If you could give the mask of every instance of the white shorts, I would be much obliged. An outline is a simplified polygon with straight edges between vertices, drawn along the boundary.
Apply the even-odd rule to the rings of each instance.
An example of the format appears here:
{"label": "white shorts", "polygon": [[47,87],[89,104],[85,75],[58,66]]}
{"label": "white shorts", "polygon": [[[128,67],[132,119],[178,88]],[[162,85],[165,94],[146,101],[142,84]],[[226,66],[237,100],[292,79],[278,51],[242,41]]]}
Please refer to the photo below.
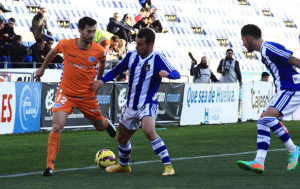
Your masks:
{"label": "white shorts", "polygon": [[272,98],[265,108],[264,111],[265,112],[268,108],[269,107],[273,107],[279,111],[282,115],[282,117],[287,116],[291,114],[295,111],[297,110],[300,105],[300,91],[295,91],[281,90],[283,91],[278,91],[278,92],[274,94]]}
{"label": "white shorts", "polygon": [[156,120],[157,112],[157,104],[152,104],[148,103],[141,108],[137,110],[132,110],[134,109],[125,106],[122,111],[121,118],[120,116],[119,123],[120,123],[125,126],[128,130],[136,130],[138,129],[140,124],[140,120],[142,120],[142,118],[146,116],[150,116],[154,118],[154,120]]}

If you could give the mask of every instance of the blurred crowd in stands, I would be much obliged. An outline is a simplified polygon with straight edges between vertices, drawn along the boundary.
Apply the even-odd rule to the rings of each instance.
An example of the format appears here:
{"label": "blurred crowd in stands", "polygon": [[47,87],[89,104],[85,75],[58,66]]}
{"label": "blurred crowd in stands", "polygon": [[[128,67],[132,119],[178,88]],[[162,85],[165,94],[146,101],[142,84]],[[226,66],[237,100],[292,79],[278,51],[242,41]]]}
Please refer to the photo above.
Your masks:
{"label": "blurred crowd in stands", "polygon": [[[5,17],[5,12],[10,12],[0,2],[0,68],[4,68],[4,62],[7,62],[7,68],[32,68],[35,61],[37,67],[39,67],[44,60],[50,50],[51,50],[52,46],[57,40],[49,29],[47,23],[47,7],[40,7],[39,10],[32,20],[31,31],[36,42],[30,46],[23,46],[22,35],[17,35],[14,30],[15,18],[9,18],[7,21]],[[107,52],[107,60],[118,62],[120,60],[127,54],[127,45],[135,40],[136,33],[142,28],[151,28],[158,33],[165,33],[169,30],[164,29],[160,21],[157,17],[157,8],[151,4],[151,1],[141,1],[142,8],[140,10],[134,17],[129,13],[121,15],[116,11],[110,19],[109,17],[109,22],[107,26],[107,30],[96,30],[94,41],[105,48]],[[50,64],[49,68],[61,68],[61,63],[63,63],[63,57],[58,55],[52,62],[57,64]],[[126,80],[126,75],[119,80]]]}

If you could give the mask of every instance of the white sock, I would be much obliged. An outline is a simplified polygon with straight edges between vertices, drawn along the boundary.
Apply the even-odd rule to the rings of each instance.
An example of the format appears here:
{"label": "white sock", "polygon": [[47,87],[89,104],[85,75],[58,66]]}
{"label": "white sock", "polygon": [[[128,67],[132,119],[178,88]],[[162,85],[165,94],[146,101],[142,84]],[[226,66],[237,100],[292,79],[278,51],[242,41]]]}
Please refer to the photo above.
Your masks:
{"label": "white sock", "polygon": [[288,152],[290,153],[295,151],[296,149],[296,147],[291,139],[292,138],[288,139],[289,140],[284,143]]}

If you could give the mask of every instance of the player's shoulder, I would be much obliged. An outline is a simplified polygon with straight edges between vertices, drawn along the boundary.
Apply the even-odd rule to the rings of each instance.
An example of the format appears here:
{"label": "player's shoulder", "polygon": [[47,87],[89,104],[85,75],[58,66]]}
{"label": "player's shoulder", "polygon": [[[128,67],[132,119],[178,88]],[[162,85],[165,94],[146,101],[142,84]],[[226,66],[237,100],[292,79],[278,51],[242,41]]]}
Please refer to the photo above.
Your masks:
{"label": "player's shoulder", "polygon": [[261,45],[268,49],[284,49],[286,48],[282,45],[276,42],[267,41],[263,41],[265,42]]}

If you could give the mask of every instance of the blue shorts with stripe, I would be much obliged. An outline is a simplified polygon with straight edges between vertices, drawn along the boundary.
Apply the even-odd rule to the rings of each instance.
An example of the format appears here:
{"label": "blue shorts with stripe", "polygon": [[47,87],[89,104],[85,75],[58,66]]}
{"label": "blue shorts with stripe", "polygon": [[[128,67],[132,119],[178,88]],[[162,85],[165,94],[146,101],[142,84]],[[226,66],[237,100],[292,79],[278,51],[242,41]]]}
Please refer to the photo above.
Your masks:
{"label": "blue shorts with stripe", "polygon": [[288,116],[298,109],[300,106],[300,91],[282,90],[276,92],[270,101],[267,105],[264,110],[265,112],[269,107],[273,107],[279,111],[282,115],[282,117],[287,116]]}

